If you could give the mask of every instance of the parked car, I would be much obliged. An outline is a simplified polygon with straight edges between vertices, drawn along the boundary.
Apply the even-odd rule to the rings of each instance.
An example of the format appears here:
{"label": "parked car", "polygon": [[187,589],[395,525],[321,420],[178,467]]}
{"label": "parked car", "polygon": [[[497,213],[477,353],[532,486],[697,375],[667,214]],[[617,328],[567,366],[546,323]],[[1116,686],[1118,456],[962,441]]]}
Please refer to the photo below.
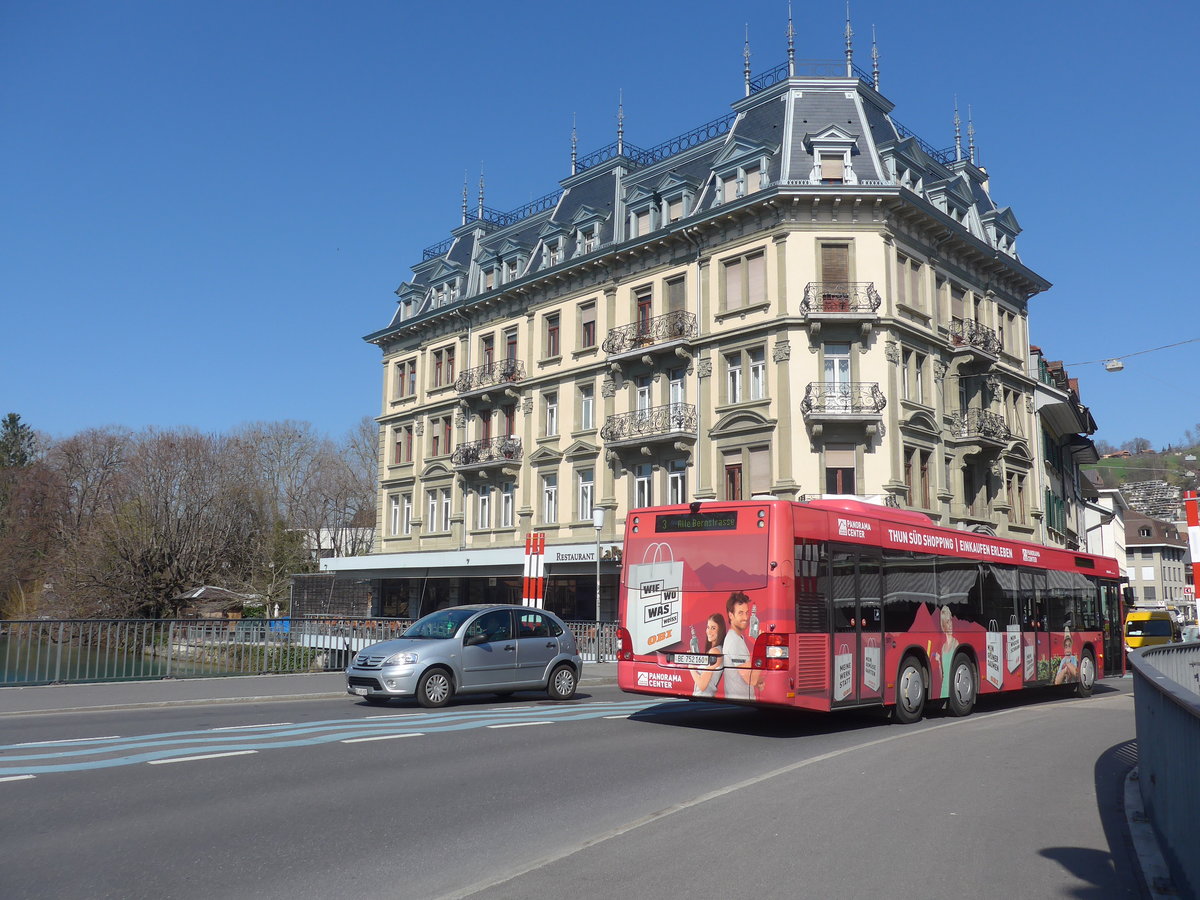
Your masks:
{"label": "parked car", "polygon": [[1187,624],[1182,629],[1182,635],[1181,639],[1186,642],[1193,642],[1200,641],[1200,625],[1194,624]]}
{"label": "parked car", "polygon": [[442,707],[455,695],[487,693],[506,694],[521,690],[546,690],[551,699],[566,700],[574,696],[582,663],[573,634],[558,617],[544,610],[514,605],[471,605],[438,610],[417,620],[398,638],[371,645],[358,652],[346,670],[347,692],[378,705],[397,697],[414,697],[424,707]]}

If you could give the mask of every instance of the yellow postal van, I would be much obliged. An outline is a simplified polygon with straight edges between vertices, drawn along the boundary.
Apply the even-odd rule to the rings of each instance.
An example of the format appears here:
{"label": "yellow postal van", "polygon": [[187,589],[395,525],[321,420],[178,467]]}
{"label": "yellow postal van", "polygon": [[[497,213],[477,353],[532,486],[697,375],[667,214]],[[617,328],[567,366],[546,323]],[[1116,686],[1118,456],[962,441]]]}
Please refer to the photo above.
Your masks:
{"label": "yellow postal van", "polygon": [[1179,640],[1179,631],[1169,612],[1164,609],[1133,609],[1126,616],[1124,644],[1126,652],[1144,647],[1164,644]]}

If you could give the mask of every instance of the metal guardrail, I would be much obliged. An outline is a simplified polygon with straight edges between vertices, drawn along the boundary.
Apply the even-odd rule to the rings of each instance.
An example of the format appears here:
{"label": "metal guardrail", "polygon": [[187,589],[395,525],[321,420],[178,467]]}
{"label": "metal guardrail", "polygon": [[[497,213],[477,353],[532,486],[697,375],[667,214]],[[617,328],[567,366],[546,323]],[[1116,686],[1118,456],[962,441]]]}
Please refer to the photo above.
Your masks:
{"label": "metal guardrail", "polygon": [[1200,643],[1193,642],[1148,648],[1130,653],[1128,657],[1134,680],[1135,708],[1138,753],[1139,785],[1146,812],[1160,838],[1160,843],[1180,896],[1200,896],[1200,857],[1195,852],[1195,810],[1200,807],[1200,771],[1197,767],[1200,759]]}
{"label": "metal guardrail", "polygon": [[[414,620],[394,618],[320,618],[213,620],[184,619],[164,620],[16,620],[0,622],[0,687],[46,684],[158,680],[164,678],[196,678],[341,670],[362,647],[399,636]],[[595,622],[567,622],[585,659],[616,659],[616,623],[602,623],[598,635]]]}

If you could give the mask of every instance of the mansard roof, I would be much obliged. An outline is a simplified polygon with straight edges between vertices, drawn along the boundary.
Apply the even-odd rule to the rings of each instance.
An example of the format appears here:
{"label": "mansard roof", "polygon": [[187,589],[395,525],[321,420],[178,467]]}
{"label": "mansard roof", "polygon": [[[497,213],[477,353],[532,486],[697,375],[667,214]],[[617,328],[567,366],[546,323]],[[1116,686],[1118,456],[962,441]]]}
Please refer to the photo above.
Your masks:
{"label": "mansard roof", "polygon": [[[987,190],[987,174],[957,149],[936,149],[892,118],[893,104],[874,88],[868,75],[781,75],[749,81],[746,95],[732,103],[732,112],[646,151],[630,143],[614,144],[575,160],[575,171],[560,182],[560,190],[507,214],[481,208],[453,232],[452,239],[425,250],[423,262],[413,267],[415,287],[465,272],[471,291],[483,282],[472,269],[499,255],[530,257],[546,237],[566,236],[566,254],[555,266],[570,267],[578,252],[572,244],[579,224],[598,221],[597,249],[612,245],[622,232],[628,204],[681,187],[695,193],[697,202],[685,215],[689,223],[728,201],[713,195],[714,177],[729,166],[766,158],[767,171],[759,188],[732,201],[744,206],[768,200],[773,193],[868,191],[910,204],[929,216],[941,219],[947,203],[966,213],[939,225],[956,229],[982,251],[997,250],[1012,260],[1035,292],[1049,285],[1020,264],[1012,238],[1021,230],[1010,208],[996,205]],[[822,183],[816,175],[820,145],[849,147],[852,176],[843,183]],[[846,71],[841,63],[815,72]],[[376,341],[386,332],[376,332],[367,339]],[[682,226],[664,221],[663,230]]]}

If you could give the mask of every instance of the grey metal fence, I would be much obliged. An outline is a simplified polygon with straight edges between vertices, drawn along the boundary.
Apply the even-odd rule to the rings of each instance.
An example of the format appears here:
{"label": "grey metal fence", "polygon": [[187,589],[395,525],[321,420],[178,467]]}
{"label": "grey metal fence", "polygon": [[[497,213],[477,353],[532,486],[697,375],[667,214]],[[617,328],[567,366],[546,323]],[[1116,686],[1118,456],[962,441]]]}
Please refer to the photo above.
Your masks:
{"label": "grey metal fence", "polygon": [[[151,680],[163,678],[190,678],[338,670],[345,667],[353,655],[366,646],[395,637],[411,624],[411,619],[297,618],[289,619],[198,620],[25,620],[0,622],[0,687],[43,684]],[[616,624],[588,622],[568,622],[585,660],[615,660]]]}
{"label": "grey metal fence", "polygon": [[1195,818],[1200,802],[1200,642],[1160,646],[1132,652],[1129,657],[1134,680],[1139,779],[1139,784],[1146,812],[1158,834],[1180,896],[1200,896],[1200,857],[1195,852]]}

